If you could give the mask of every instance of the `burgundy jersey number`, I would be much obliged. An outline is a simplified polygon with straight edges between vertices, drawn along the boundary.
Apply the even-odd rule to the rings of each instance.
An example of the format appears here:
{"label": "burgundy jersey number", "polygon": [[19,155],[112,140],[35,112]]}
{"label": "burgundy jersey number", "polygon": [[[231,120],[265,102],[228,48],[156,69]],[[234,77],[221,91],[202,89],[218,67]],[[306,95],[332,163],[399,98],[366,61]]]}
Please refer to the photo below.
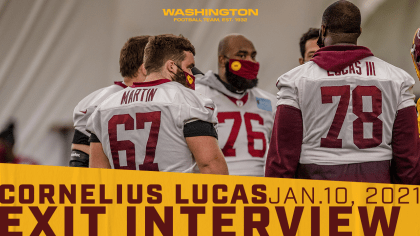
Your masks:
{"label": "burgundy jersey number", "polygon": [[[264,121],[262,117],[260,115],[252,113],[245,113],[244,116],[245,123],[247,132],[248,146],[248,152],[254,157],[264,157],[264,155],[266,151],[266,140],[263,132],[256,132],[252,130],[251,120],[257,120],[260,125],[264,125]],[[254,142],[257,138],[258,139],[262,140],[263,147],[262,150],[255,149],[254,146]]]}
{"label": "burgundy jersey number", "polygon": [[332,103],[332,96],[340,96],[340,100],[331,126],[329,130],[326,138],[321,138],[321,147],[334,148],[342,148],[342,140],[338,138],[342,125],[345,119],[349,103],[350,95],[350,85],[342,86],[321,87],[322,102],[323,104],[328,103]]}
{"label": "burgundy jersey number", "polygon": [[[116,169],[127,169],[134,170],[136,169],[135,164],[135,145],[129,140],[117,141],[117,124],[125,124],[125,130],[134,130],[134,119],[128,114],[123,114],[121,115],[115,115],[109,120],[108,125],[109,140],[113,162]],[[126,151],[127,166],[120,166],[119,156],[118,151]]]}
{"label": "burgundy jersey number", "polygon": [[[353,123],[353,136],[354,144],[360,149],[372,148],[378,146],[382,143],[382,137],[383,123],[378,117],[382,112],[382,98],[381,91],[375,86],[357,86],[353,91],[352,95],[353,101],[353,113],[358,117]],[[363,137],[363,124],[368,122],[373,123],[372,138],[367,138],[367,139]],[[363,112],[363,103],[362,96],[370,96],[372,99],[372,112]]]}
{"label": "burgundy jersey number", "polygon": [[[128,114],[123,114],[121,115],[115,115],[109,120],[108,125],[108,129],[111,152],[114,165],[115,169],[125,169],[136,170],[135,153],[135,145],[130,140],[126,140],[118,141],[117,136],[117,124],[124,124],[126,130],[134,130],[134,119]],[[145,158],[143,164],[139,164],[139,170],[159,171],[158,164],[152,162],[154,161],[156,148],[160,126],[161,116],[161,111],[154,111],[156,112],[142,113],[136,113],[136,129],[144,129],[146,122],[152,122],[148,140],[146,146],[146,151]],[[118,151],[126,151],[127,166],[121,166]]]}
{"label": "burgundy jersey number", "polygon": [[233,147],[239,133],[242,121],[240,112],[219,112],[217,116],[218,118],[218,122],[221,123],[225,123],[225,120],[229,119],[233,119],[233,124],[232,129],[225,145],[222,149],[222,151],[225,157],[230,156],[236,156],[236,151]]}
{"label": "burgundy jersey number", "polygon": [[[264,125],[264,120],[260,115],[253,113],[245,113],[244,116],[245,126],[247,131],[248,149],[249,154],[254,157],[258,157],[263,158],[266,151],[266,141],[264,133],[260,132],[256,132],[252,130],[251,120],[256,120],[260,125]],[[233,124],[232,129],[225,145],[222,149],[222,151],[225,157],[232,157],[236,156],[236,151],[233,147],[237,139],[242,122],[242,120],[240,112],[218,112],[218,119],[219,123],[225,123],[225,120],[233,119]],[[262,139],[263,148],[260,150],[254,148],[255,140],[259,140],[257,139]]]}
{"label": "burgundy jersey number", "polygon": [[[383,122],[378,117],[382,112],[382,98],[381,91],[375,86],[357,86],[353,91],[352,96],[353,112],[358,118],[353,123],[353,143],[360,149],[372,148],[378,146],[382,143],[382,132]],[[335,86],[321,87],[322,104],[332,103],[332,96],[340,96],[340,100],[333,121],[327,134],[327,138],[321,138],[321,147],[332,148],[342,148],[342,139],[337,139],[347,113],[350,97],[350,88],[349,84],[344,86]],[[363,133],[363,129],[364,123],[373,123],[372,138],[364,138]],[[372,112],[363,111],[363,97],[372,97]]]}

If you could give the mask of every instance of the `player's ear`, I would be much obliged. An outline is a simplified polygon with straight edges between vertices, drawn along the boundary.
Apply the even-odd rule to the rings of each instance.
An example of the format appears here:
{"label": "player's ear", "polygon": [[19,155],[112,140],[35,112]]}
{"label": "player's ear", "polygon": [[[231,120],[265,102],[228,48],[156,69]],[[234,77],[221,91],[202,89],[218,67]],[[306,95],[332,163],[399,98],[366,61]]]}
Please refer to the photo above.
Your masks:
{"label": "player's ear", "polygon": [[299,58],[299,61],[300,65],[304,64],[304,59],[303,58]]}
{"label": "player's ear", "polygon": [[224,55],[219,55],[218,58],[218,63],[219,67],[224,67],[225,63],[225,59]]}
{"label": "player's ear", "polygon": [[165,68],[170,72],[175,73],[177,72],[175,62],[171,60],[168,60],[165,64]]}
{"label": "player's ear", "polygon": [[326,26],[325,25],[321,25],[321,35],[325,37],[326,35]]}

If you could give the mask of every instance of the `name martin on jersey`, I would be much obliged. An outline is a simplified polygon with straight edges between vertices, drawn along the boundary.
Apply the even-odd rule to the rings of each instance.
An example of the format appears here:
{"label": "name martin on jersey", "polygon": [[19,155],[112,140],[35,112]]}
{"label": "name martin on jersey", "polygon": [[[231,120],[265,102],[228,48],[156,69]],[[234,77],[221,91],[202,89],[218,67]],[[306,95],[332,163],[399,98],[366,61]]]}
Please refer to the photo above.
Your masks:
{"label": "name martin on jersey", "polygon": [[[132,102],[142,101],[147,102],[152,101],[156,92],[159,89],[157,88],[147,89],[141,88],[140,88],[133,90],[129,91],[125,91],[122,97],[121,101],[121,105],[124,104],[128,104]],[[139,101],[139,97],[140,95],[140,99]],[[141,92],[141,96],[140,94]]]}

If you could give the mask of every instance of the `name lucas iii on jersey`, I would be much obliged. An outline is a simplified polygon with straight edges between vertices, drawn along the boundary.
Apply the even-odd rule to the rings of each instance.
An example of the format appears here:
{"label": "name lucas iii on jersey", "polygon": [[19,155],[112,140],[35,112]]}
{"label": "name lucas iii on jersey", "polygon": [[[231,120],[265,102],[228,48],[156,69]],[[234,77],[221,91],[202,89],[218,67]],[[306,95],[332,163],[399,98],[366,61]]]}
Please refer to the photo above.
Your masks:
{"label": "name lucas iii on jersey", "polygon": [[[362,70],[360,61],[356,61],[353,65],[351,65],[348,67],[339,72],[335,72],[327,71],[328,76],[337,76],[349,74],[355,74],[362,75]],[[374,62],[366,61],[366,72],[367,76],[376,76],[375,67],[375,66]]]}
{"label": "name lucas iii on jersey", "polygon": [[142,101],[147,102],[152,101],[156,92],[159,89],[157,88],[147,89],[141,88],[140,88],[133,90],[129,91],[125,91],[122,97],[121,101],[121,105],[124,104],[128,104],[132,102]]}

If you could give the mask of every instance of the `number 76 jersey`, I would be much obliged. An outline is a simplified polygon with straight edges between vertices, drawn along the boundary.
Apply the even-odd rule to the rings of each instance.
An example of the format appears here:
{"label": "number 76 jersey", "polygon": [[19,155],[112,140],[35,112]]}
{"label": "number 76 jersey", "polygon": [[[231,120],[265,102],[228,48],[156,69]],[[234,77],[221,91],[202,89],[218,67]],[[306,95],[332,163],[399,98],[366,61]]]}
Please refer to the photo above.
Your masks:
{"label": "number 76 jersey", "polygon": [[392,135],[394,123],[398,110],[414,105],[414,96],[411,91],[414,84],[414,79],[404,71],[373,56],[369,56],[350,65],[339,72],[333,72],[322,69],[314,62],[309,62],[290,71],[279,78],[277,84],[279,89],[277,105],[289,105],[301,110],[303,122],[303,137],[300,164],[336,165],[391,160],[392,156]]}
{"label": "number 76 jersey", "polygon": [[264,169],[268,147],[274,121],[275,104],[276,100],[275,96],[258,88],[248,89],[244,95],[235,94],[226,89],[222,83],[215,76],[212,71],[208,71],[204,77],[197,81],[196,90],[212,100],[213,100],[217,107],[219,145],[224,155],[229,171],[229,175],[264,176]]}

